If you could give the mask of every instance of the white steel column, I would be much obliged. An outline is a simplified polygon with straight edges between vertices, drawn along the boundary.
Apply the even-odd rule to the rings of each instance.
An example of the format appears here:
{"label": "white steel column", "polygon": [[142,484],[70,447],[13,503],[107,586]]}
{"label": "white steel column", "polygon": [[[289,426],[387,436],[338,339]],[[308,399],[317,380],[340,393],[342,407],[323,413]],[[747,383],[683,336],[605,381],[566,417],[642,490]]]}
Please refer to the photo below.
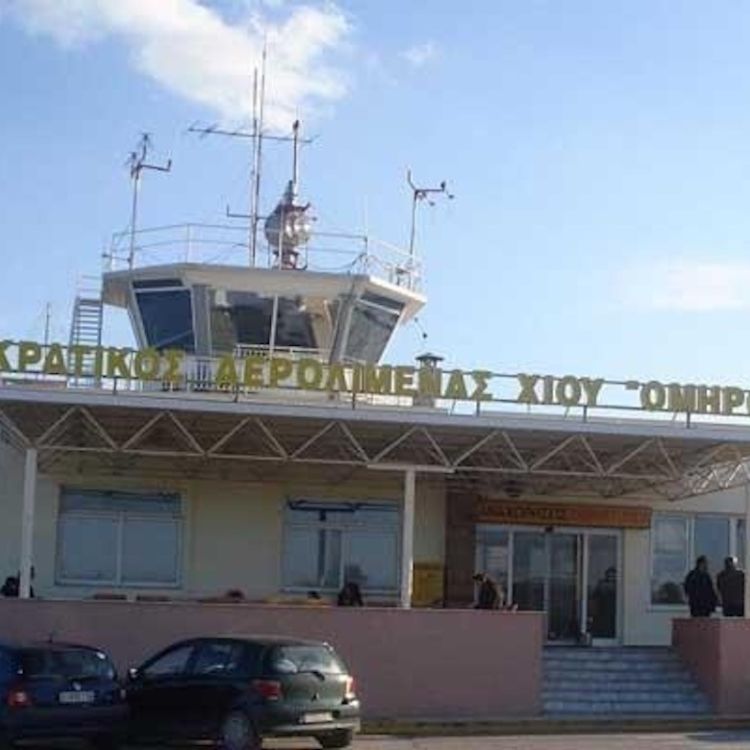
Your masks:
{"label": "white steel column", "polygon": [[401,551],[401,573],[400,606],[406,609],[411,607],[413,584],[414,535],[415,517],[416,473],[415,468],[407,468],[404,475],[404,494]]}
{"label": "white steel column", "polygon": [[37,448],[27,448],[25,459],[21,537],[20,570],[19,597],[25,599],[30,598],[33,560],[33,544],[37,471]]}
{"label": "white steel column", "polygon": [[744,547],[744,560],[739,562],[743,567],[745,575],[744,606],[744,614],[745,618],[750,618],[750,582],[747,577],[750,575],[750,482],[744,483],[745,499]]}

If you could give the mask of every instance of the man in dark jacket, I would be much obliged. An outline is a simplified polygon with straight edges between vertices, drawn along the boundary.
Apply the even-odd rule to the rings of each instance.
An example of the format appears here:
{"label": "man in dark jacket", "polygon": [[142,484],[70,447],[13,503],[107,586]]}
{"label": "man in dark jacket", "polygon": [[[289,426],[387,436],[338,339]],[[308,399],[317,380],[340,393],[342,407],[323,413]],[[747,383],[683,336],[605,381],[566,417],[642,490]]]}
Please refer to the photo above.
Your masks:
{"label": "man in dark jacket", "polygon": [[726,557],[724,568],[717,576],[717,586],[721,599],[724,617],[744,617],[745,573],[737,567],[737,560],[733,557]]}
{"label": "man in dark jacket", "polygon": [[479,586],[475,608],[492,610],[500,608],[502,603],[500,591],[495,583],[486,574],[478,573],[472,578]]}
{"label": "man in dark jacket", "polygon": [[710,617],[715,610],[718,602],[718,598],[710,575],[708,571],[708,564],[706,556],[699,556],[695,567],[687,576],[684,583],[684,589],[687,596],[692,617]]}

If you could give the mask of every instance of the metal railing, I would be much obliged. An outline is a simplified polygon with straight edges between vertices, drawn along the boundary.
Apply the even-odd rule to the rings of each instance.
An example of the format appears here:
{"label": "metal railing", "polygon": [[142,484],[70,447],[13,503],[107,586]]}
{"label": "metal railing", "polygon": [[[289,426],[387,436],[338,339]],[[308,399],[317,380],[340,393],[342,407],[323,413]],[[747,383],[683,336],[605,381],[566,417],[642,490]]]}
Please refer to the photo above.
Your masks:
{"label": "metal railing", "polygon": [[[249,227],[238,225],[187,223],[140,229],[136,232],[131,264],[131,234],[128,230],[113,234],[109,249],[104,253],[105,271],[116,271],[155,265],[180,263],[215,264],[247,266],[250,261],[248,236]],[[395,285],[417,292],[422,286],[422,264],[406,250],[368,235],[321,231],[312,233],[309,243],[300,248],[300,269],[320,272],[376,275]],[[277,260],[270,245],[264,241],[254,266],[261,268],[274,268]]]}

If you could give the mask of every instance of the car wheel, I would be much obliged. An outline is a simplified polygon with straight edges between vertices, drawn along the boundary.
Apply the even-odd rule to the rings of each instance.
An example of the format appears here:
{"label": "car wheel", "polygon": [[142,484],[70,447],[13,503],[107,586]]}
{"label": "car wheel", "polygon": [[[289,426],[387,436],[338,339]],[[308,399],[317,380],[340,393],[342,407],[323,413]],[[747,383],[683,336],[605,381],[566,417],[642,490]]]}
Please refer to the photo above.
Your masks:
{"label": "car wheel", "polygon": [[220,747],[224,750],[261,750],[261,740],[249,716],[243,711],[236,710],[229,713],[222,723],[220,733]]}
{"label": "car wheel", "polygon": [[346,748],[352,744],[354,736],[354,732],[351,730],[338,730],[318,736],[316,738],[320,745],[325,749]]}

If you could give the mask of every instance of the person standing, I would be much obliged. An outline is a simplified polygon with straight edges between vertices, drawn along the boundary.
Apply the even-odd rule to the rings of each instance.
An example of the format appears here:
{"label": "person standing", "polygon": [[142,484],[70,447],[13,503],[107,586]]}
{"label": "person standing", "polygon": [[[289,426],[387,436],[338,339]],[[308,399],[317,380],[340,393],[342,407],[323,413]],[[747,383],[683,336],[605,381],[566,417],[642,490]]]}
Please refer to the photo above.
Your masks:
{"label": "person standing", "polygon": [[715,610],[718,602],[718,598],[708,568],[708,562],[706,556],[697,557],[695,568],[688,573],[684,583],[684,589],[687,596],[692,617],[710,617]]}
{"label": "person standing", "polygon": [[475,607],[476,609],[495,610],[500,608],[502,604],[500,591],[495,583],[490,577],[483,573],[477,573],[473,578],[478,587],[477,601]]}
{"label": "person standing", "polygon": [[717,587],[721,600],[724,617],[744,617],[745,573],[737,567],[737,559],[732,556],[725,558],[724,569],[717,575]]}

